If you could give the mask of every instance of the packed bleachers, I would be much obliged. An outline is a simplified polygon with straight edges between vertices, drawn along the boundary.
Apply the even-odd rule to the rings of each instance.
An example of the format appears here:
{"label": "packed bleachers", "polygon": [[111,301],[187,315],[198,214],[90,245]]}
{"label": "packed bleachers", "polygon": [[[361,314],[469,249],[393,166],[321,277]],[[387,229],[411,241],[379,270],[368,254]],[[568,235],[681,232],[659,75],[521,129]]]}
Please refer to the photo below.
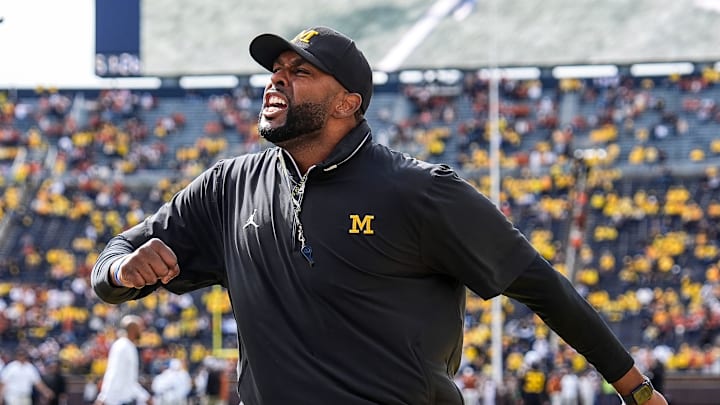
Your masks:
{"label": "packed bleachers", "polygon": [[[720,228],[720,120],[718,76],[707,72],[700,76],[653,79],[502,81],[500,91],[499,124],[502,176],[500,207],[549,261],[571,278],[627,345],[640,353],[651,347],[670,371],[720,372],[720,253],[717,243]],[[23,340],[62,359],[68,371],[99,375],[118,314],[130,311],[142,313],[153,326],[143,342],[149,353],[171,350],[198,365],[213,346],[209,327],[213,309],[228,311],[227,301],[217,290],[206,290],[180,297],[165,293],[134,303],[111,307],[99,302],[88,288],[88,275],[95,258],[109,237],[140,221],[216,159],[267,148],[254,127],[260,101],[258,89],[242,88],[229,92],[164,95],[117,90],[86,94],[49,91],[0,98],[0,194],[0,346],[9,351]],[[464,82],[455,86],[407,85],[400,91],[377,91],[367,115],[378,141],[427,160],[451,164],[484,193],[490,195],[488,82],[469,73]],[[552,340],[550,332],[519,304],[505,300],[507,371],[521,371],[527,351],[545,353]],[[465,365],[481,372],[489,367],[489,303],[470,295],[468,302]],[[558,350],[554,356],[542,354],[548,365],[583,371],[585,366],[571,350]],[[153,354],[147,354],[146,371],[151,372]],[[226,345],[233,346],[234,335],[225,332]],[[593,150],[593,154],[577,155],[575,150]]]}

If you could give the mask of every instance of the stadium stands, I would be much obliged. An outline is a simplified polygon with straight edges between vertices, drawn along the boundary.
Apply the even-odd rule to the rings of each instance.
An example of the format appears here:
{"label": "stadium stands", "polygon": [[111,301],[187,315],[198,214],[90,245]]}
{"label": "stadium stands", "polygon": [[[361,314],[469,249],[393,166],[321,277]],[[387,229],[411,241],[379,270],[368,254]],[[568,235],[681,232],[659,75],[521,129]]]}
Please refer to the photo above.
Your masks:
{"label": "stadium stands", "polygon": [[[720,84],[714,75],[684,77],[576,81],[506,80],[501,83],[500,119],[502,182],[501,207],[548,260],[569,277],[637,356],[658,357],[669,371],[720,374],[720,252],[717,241],[720,230],[720,148],[717,140],[720,129]],[[214,310],[228,313],[227,299],[215,289],[180,297],[165,293],[118,307],[102,305],[89,290],[87,279],[92,262],[110,236],[140,221],[215,160],[268,147],[254,129],[260,101],[258,90],[248,87],[229,92],[184,92],[170,95],[122,90],[80,93],[46,91],[0,98],[0,290],[0,345],[7,353],[21,342],[29,342],[44,355],[59,356],[68,372],[98,377],[113,332],[111,326],[123,311],[142,313],[154,325],[144,339],[146,373],[153,373],[153,361],[161,351],[185,358],[195,369],[212,350],[210,326]],[[482,191],[489,194],[488,82],[469,73],[462,85],[415,84],[377,91],[367,116],[379,141],[423,159],[451,164]],[[548,366],[583,373],[587,366],[561,343],[554,357],[544,347],[553,343],[550,332],[519,304],[505,300],[507,372],[521,370],[527,350],[540,353]],[[464,364],[480,371],[489,368],[489,304],[469,294]],[[224,338],[228,346],[235,344],[233,334],[226,331]],[[578,155],[577,150],[595,152]]]}

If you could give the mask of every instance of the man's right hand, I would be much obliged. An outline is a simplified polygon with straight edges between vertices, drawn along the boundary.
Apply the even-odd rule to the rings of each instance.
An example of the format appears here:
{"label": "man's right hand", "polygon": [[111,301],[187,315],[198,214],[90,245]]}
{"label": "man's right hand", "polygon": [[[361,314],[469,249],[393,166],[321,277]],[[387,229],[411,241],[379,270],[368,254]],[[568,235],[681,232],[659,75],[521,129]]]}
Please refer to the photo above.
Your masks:
{"label": "man's right hand", "polygon": [[116,260],[111,267],[111,275],[112,283],[117,285],[119,281],[120,286],[131,288],[141,288],[147,285],[152,285],[160,281],[165,284],[177,276],[180,271],[176,256],[172,249],[159,239],[153,238],[146,242],[133,252]]}

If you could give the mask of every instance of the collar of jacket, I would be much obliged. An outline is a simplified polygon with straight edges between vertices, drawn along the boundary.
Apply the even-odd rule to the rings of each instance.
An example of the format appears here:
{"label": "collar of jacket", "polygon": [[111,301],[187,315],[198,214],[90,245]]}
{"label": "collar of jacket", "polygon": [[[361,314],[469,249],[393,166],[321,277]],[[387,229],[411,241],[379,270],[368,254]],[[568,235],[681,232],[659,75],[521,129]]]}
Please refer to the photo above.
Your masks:
{"label": "collar of jacket", "polygon": [[[331,172],[350,159],[364,146],[368,145],[372,138],[370,126],[364,118],[360,123],[341,139],[327,158],[322,162],[315,165],[313,173],[326,173]],[[293,160],[287,151],[282,149],[282,156],[293,165],[295,165]],[[297,166],[295,166],[295,176],[300,175],[297,171]]]}
{"label": "collar of jacket", "polygon": [[328,157],[322,162],[316,165],[318,170],[316,171],[328,172],[333,170],[351,158],[354,154],[358,152],[363,145],[366,145],[371,138],[371,130],[366,120],[364,118],[360,123],[341,139]]}

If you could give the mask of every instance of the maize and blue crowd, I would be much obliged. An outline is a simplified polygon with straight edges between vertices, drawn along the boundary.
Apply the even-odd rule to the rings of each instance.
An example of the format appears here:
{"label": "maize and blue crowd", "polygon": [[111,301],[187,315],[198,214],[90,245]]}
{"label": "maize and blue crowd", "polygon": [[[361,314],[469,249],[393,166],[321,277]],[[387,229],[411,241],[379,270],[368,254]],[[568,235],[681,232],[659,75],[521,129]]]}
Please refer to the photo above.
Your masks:
{"label": "maize and blue crowd", "polygon": [[[500,137],[500,207],[549,262],[566,275],[603,316],[661,390],[665,373],[720,374],[720,119],[720,73],[709,68],[695,75],[654,78],[613,77],[601,80],[501,80],[499,120],[493,128],[489,118],[489,81],[471,72],[455,85],[432,83],[405,85],[391,91],[377,91],[367,116],[379,142],[429,161],[449,163],[484,193],[490,195],[490,134],[496,130]],[[32,92],[0,91],[0,364],[11,363],[18,348],[25,349],[43,375],[52,362],[66,375],[84,376],[88,384],[88,398],[101,379],[119,319],[128,312],[142,316],[147,326],[140,342],[142,374],[148,384],[171,364],[201,378],[209,369],[233,372],[235,359],[218,359],[217,345],[232,349],[236,344],[228,297],[222,289],[208,289],[179,297],[163,290],[142,300],[114,306],[102,303],[89,288],[89,271],[107,239],[141,220],[217,159],[269,147],[255,130],[261,94],[249,86],[228,91],[171,93],[119,89],[88,92],[42,89]],[[502,341],[505,382],[498,387],[491,377],[491,304],[468,293],[463,364],[456,380],[469,403],[516,403],[529,393],[541,393],[552,403],[618,403],[611,387],[573,350],[557,339],[539,319],[517,302],[503,298],[504,333]],[[197,383],[192,395],[202,394]]]}

